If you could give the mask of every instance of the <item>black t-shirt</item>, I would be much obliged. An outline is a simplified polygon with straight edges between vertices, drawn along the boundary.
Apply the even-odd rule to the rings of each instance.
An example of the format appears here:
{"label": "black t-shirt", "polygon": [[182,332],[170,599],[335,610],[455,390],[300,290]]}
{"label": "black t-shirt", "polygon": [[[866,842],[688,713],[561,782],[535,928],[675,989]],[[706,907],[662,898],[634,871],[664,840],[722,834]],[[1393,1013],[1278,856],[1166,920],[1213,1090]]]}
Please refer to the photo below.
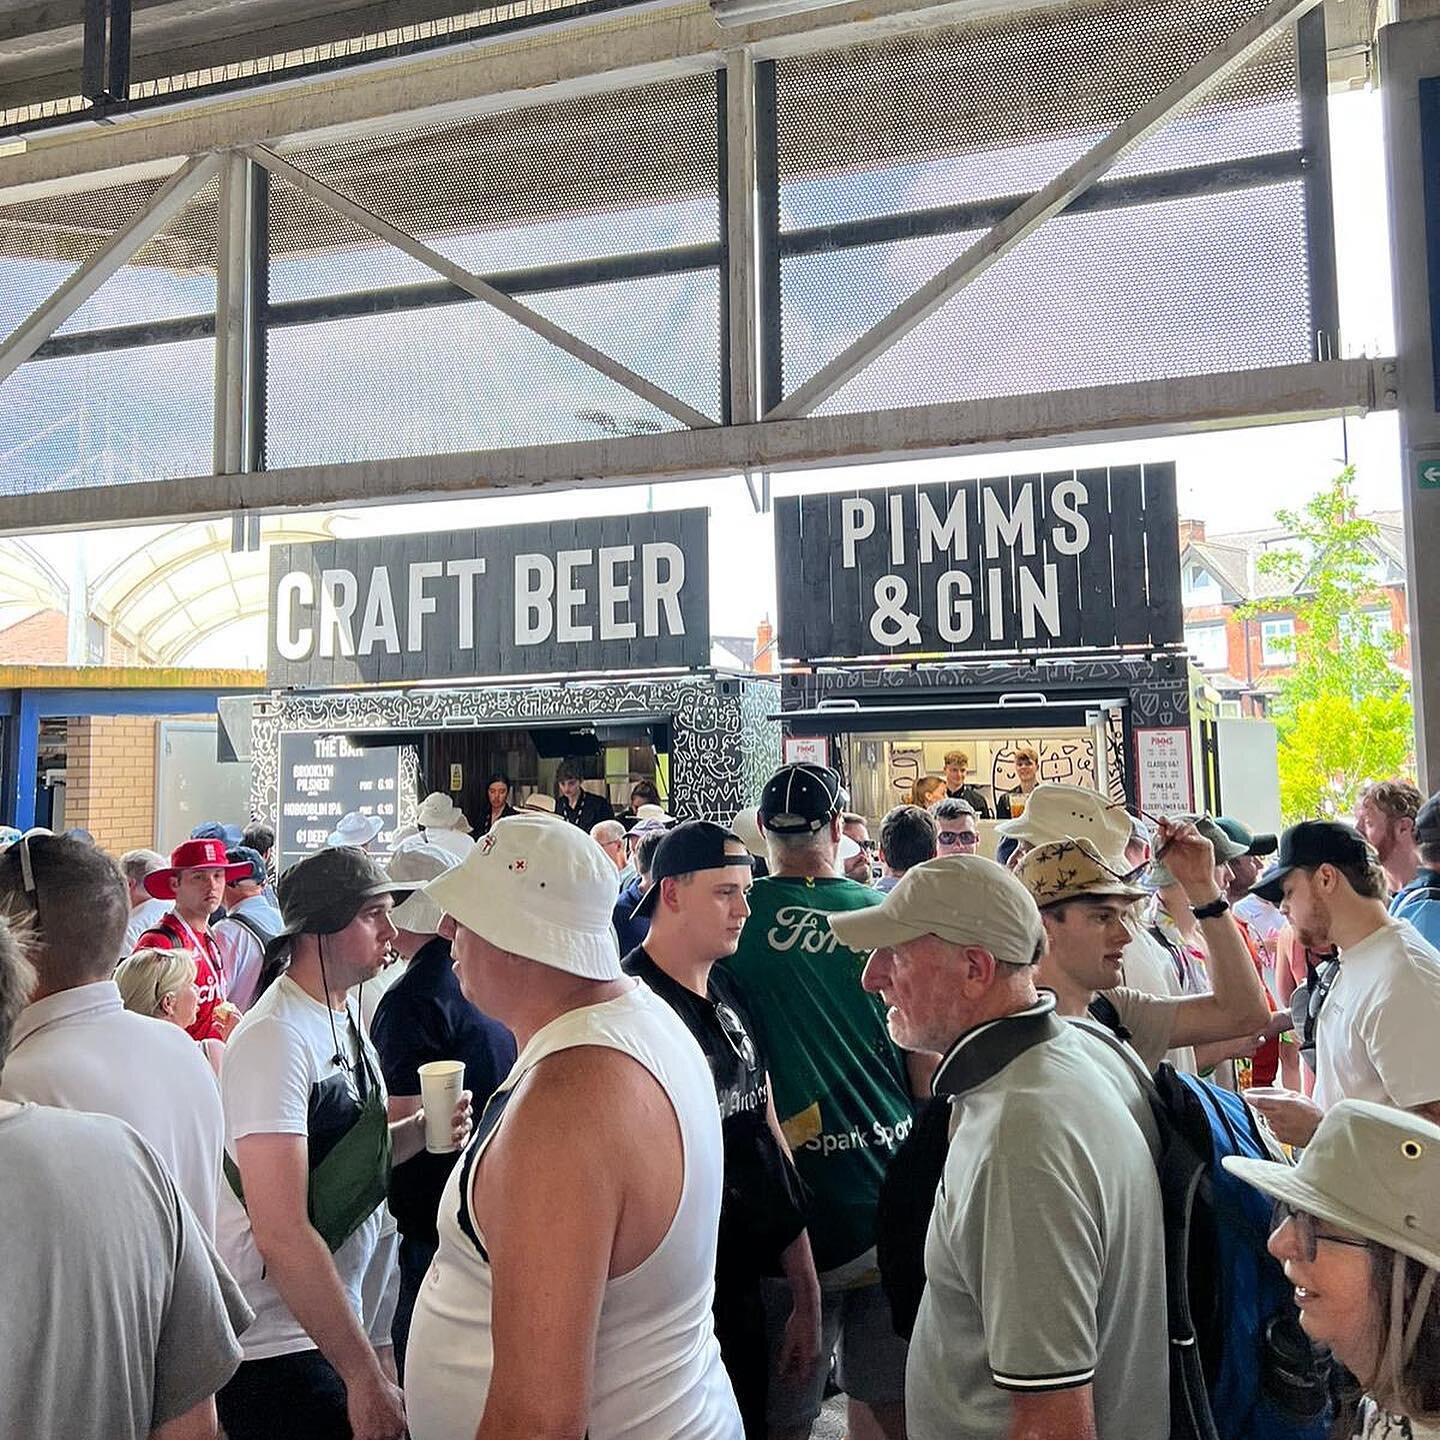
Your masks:
{"label": "black t-shirt", "polygon": [[696,994],[662,971],[642,946],[631,951],[623,962],[624,971],[641,979],[674,1009],[701,1048],[714,1078],[721,1118],[724,1153],[724,1183],[717,1256],[717,1285],[749,1285],[761,1275],[779,1272],[781,1254],[805,1228],[803,1191],[798,1175],[767,1122],[769,1084],[766,1066],[751,1037],[754,1031],[732,978],[717,967],[711,974],[706,998]]}
{"label": "black t-shirt", "polygon": [[975,786],[966,784],[954,789],[946,789],[947,798],[964,800],[974,809],[978,818],[991,818],[990,804],[981,791]]}
{"label": "black t-shirt", "polygon": [[557,814],[563,819],[589,832],[597,823],[614,818],[614,811],[610,801],[604,797],[582,789],[577,797],[576,804],[572,807],[562,794],[556,796]]}
{"label": "black t-shirt", "polygon": [[[516,1044],[509,1030],[477,1009],[464,996],[452,968],[450,942],[437,936],[419,950],[404,974],[381,998],[370,1031],[390,1095],[416,1097],[420,1092],[418,1065],[435,1060],[462,1060],[465,1064],[464,1086],[473,1093],[475,1113],[509,1073],[517,1056]],[[393,1169],[388,1198],[400,1232],[408,1238],[437,1245],[436,1216],[443,1189],[457,1156],[423,1152]]]}

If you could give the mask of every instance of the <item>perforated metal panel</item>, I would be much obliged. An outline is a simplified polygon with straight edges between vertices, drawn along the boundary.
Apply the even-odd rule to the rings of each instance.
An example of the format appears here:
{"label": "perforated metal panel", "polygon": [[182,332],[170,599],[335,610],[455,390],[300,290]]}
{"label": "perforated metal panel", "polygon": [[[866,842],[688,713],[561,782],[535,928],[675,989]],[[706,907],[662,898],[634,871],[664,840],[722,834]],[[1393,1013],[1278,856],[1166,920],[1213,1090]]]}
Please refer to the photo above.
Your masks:
{"label": "perforated metal panel", "polygon": [[[61,194],[0,207],[0,341],[27,318],[67,279],[139,216],[165,181],[163,177],[100,189]],[[213,180],[59,329],[64,334],[195,314],[213,313],[215,305],[216,224],[219,184]]]}
{"label": "perforated metal panel", "polygon": [[214,340],[196,340],[27,363],[0,387],[0,493],[37,493],[174,478],[211,472]]}
{"label": "perforated metal panel", "polygon": [[[770,352],[771,400],[787,394],[954,259],[1026,196],[1045,185],[1263,8],[1263,0],[1106,0],[897,37],[884,42],[775,62],[773,146],[780,204],[770,247],[778,268],[781,353]],[[1292,26],[1250,63],[1124,158],[1070,213],[1053,219],[828,401],[816,413],[845,412],[1298,362],[1316,356],[1300,43]]]}
{"label": "perforated metal panel", "polygon": [[[290,163],[447,257],[518,292],[524,302],[705,413],[719,415],[721,370],[719,120],[716,78],[701,74],[646,87],[290,152]],[[271,465],[383,457],[675,428],[677,422],[514,322],[457,294],[428,267],[284,180],[275,179],[270,190],[270,337],[267,463]]]}

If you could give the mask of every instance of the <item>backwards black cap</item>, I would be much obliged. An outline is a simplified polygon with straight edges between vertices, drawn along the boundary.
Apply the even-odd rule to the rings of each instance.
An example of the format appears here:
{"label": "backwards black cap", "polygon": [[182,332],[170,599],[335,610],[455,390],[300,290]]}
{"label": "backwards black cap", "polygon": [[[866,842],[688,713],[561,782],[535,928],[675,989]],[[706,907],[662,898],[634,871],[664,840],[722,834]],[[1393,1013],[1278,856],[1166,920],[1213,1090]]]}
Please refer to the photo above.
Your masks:
{"label": "backwards black cap", "polygon": [[759,817],[765,829],[778,834],[814,834],[845,809],[848,797],[835,770],[822,765],[802,763],[784,766],[773,775],[764,788],[758,808]]}
{"label": "backwards black cap", "polygon": [[649,917],[658,902],[661,881],[666,878],[676,878],[701,871],[731,866],[742,867],[748,872],[753,868],[748,848],[743,854],[726,853],[727,841],[745,848],[740,836],[709,820],[679,823],[666,833],[655,852],[651,868],[652,884],[632,911],[632,917]]}

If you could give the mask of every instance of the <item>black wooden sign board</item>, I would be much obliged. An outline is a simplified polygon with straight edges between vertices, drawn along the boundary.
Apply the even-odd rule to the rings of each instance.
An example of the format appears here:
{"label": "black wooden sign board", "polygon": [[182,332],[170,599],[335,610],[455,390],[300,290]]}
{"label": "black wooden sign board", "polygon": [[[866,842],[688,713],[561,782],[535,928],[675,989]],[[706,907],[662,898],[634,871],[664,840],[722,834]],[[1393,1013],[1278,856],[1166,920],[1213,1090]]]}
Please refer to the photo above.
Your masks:
{"label": "black wooden sign board", "polygon": [[279,829],[278,840],[281,870],[325,845],[326,839],[344,815],[353,811],[382,819],[383,827],[370,847],[373,852],[386,853],[392,848],[397,822],[402,753],[399,747],[356,747],[343,735],[306,732],[280,735]]}
{"label": "black wooden sign board", "polygon": [[708,596],[708,511],[695,509],[446,532],[275,546],[271,549],[268,680],[275,687],[324,687],[500,675],[506,676],[705,667],[710,659]]}
{"label": "black wooden sign board", "polygon": [[1029,474],[779,499],[775,504],[779,647],[783,658],[801,661],[841,658],[1000,654],[1172,644],[1183,640],[1175,473],[1172,463]]}

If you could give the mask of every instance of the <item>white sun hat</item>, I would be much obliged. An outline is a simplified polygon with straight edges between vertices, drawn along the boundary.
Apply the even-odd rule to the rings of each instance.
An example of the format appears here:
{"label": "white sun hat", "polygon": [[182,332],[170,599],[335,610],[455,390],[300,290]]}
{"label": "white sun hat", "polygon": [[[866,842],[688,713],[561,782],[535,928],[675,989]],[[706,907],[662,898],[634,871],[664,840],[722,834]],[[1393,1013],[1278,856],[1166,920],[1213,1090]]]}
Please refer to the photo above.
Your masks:
{"label": "white sun hat", "polygon": [[374,840],[384,827],[384,820],[378,816],[368,816],[355,811],[345,814],[326,840],[326,846],[333,848],[352,846],[362,848]]}
{"label": "white sun hat", "polygon": [[611,916],[618,897],[618,872],[604,851],[579,827],[557,823],[541,814],[523,814],[496,821],[463,862],[426,886],[425,893],[459,924],[502,950],[587,979],[607,982],[623,975]]}
{"label": "white sun hat", "polygon": [[432,792],[426,796],[418,808],[416,816],[416,825],[428,830],[456,830],[468,834],[471,829],[463,810],[455,804],[451,798],[441,792]]}
{"label": "white sun hat", "polygon": [[1128,869],[1123,856],[1132,834],[1130,818],[1125,809],[1087,787],[1045,782],[1036,786],[1028,797],[1024,811],[1019,817],[996,824],[997,834],[1037,846],[1056,843],[1069,839],[1089,839],[1106,864],[1121,871]]}
{"label": "white sun hat", "polygon": [[446,873],[460,864],[460,857],[450,850],[428,842],[424,837],[415,836],[402,841],[396,848],[386,869],[392,881],[417,883],[417,888],[391,912],[391,919],[397,928],[421,935],[437,935],[444,911],[420,886]]}

